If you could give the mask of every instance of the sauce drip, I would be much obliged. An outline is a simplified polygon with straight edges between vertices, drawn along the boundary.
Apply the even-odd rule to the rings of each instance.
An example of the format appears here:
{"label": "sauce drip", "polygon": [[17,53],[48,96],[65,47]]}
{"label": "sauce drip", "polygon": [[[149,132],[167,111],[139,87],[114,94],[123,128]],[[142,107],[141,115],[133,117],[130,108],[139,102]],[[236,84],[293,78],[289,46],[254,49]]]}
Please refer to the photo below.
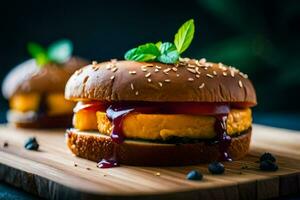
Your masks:
{"label": "sauce drip", "polygon": [[216,121],[215,122],[214,127],[216,134],[216,139],[219,145],[219,151],[220,155],[219,160],[222,161],[233,161],[228,153],[228,150],[231,142],[231,138],[228,134],[227,136],[227,119],[228,115],[222,114],[224,115],[216,115],[215,117]]}
{"label": "sauce drip", "polygon": [[119,165],[117,161],[115,160],[117,159],[102,159],[97,165],[98,168],[108,168],[117,167]]}
{"label": "sauce drip", "polygon": [[102,168],[108,168],[115,167],[119,165],[117,161],[116,153],[116,149],[118,144],[122,144],[124,142],[125,138],[122,127],[123,121],[123,120],[127,114],[129,114],[133,112],[137,112],[146,113],[150,112],[153,109],[145,108],[131,108],[126,106],[124,107],[120,105],[112,105],[107,108],[106,113],[106,114],[108,118],[113,124],[113,128],[112,132],[110,136],[112,140],[116,144],[114,148],[113,156],[111,158],[105,159],[105,158],[100,161],[97,165],[97,167]]}
{"label": "sauce drip", "polygon": [[113,125],[113,129],[111,134],[111,138],[115,143],[120,144],[124,142],[125,137],[123,133],[122,127],[122,123],[125,116],[136,109],[132,108],[129,108],[121,109],[117,107],[110,106],[106,111],[107,116],[110,121],[112,121]]}
{"label": "sauce drip", "polygon": [[[112,141],[116,144],[114,150],[112,157],[103,159],[96,165],[100,168],[106,168],[115,167],[119,165],[117,161],[116,152],[116,147],[124,142],[125,138],[122,127],[123,121],[126,116],[131,113],[155,114],[156,113],[165,114],[169,113],[176,114],[191,114],[191,112],[194,108],[190,107],[186,109],[182,108],[179,109],[174,107],[175,103],[173,106],[166,107],[164,103],[159,106],[148,104],[142,105],[141,104],[137,105],[113,104],[109,106],[106,110],[106,114],[108,118],[113,124],[113,129],[111,135]],[[200,114],[212,116],[216,119],[214,127],[216,134],[216,139],[215,143],[218,143],[220,155],[219,160],[222,161],[233,161],[228,153],[228,149],[230,145],[231,141],[231,137],[227,135],[227,118],[229,111],[229,105],[224,105],[215,106],[213,109],[209,108],[210,112],[207,111],[207,107],[204,107],[197,111],[199,115]]]}

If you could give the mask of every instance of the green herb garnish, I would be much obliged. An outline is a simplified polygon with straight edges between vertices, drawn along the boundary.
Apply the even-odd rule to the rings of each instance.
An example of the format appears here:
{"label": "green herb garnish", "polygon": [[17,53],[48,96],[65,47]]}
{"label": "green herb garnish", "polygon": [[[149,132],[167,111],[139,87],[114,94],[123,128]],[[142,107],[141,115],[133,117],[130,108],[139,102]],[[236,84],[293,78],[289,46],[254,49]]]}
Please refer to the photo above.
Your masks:
{"label": "green herb garnish", "polygon": [[52,62],[57,63],[63,63],[70,59],[71,56],[73,51],[73,45],[71,41],[69,40],[63,39],[65,40],[60,40],[51,44],[47,49],[36,43],[31,42],[27,44],[27,48],[29,53],[36,61],[39,66],[43,66],[48,63]]}
{"label": "green herb garnish", "polygon": [[176,63],[181,55],[190,45],[193,39],[195,30],[194,24],[194,20],[190,19],[181,26],[175,35],[174,39],[174,43],[166,42],[148,43],[141,45],[126,52],[124,56],[126,60],[143,61],[158,61],[164,63]]}

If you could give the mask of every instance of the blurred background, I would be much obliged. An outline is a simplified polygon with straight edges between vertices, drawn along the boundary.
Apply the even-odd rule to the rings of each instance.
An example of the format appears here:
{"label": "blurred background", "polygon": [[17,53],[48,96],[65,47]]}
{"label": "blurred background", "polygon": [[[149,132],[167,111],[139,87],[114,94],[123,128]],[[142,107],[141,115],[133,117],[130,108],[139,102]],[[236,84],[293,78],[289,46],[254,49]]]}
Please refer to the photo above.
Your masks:
{"label": "blurred background", "polygon": [[[30,40],[45,45],[62,38],[68,38],[74,42],[74,54],[92,60],[102,61],[114,58],[122,59],[125,52],[136,45],[147,42],[166,41],[173,41],[173,37],[180,25],[190,18],[194,18],[196,29],[195,38],[190,48],[185,52],[183,56],[199,58],[205,57],[210,61],[220,62],[237,67],[248,74],[256,87],[259,105],[254,110],[254,122],[295,129],[300,129],[300,108],[299,104],[300,82],[300,0],[270,1],[254,0],[250,1],[228,0],[204,0],[162,1],[149,0],[139,1],[119,1],[115,0],[105,1],[88,0],[82,1],[60,1],[56,0],[46,1],[31,0],[23,1],[16,1],[12,0],[2,5],[0,14],[1,26],[0,37],[1,43],[0,66],[1,64],[0,77],[1,84],[6,74],[16,65],[30,58],[25,47]],[[1,97],[0,101],[1,123],[5,120],[4,114],[7,109],[7,102]]]}

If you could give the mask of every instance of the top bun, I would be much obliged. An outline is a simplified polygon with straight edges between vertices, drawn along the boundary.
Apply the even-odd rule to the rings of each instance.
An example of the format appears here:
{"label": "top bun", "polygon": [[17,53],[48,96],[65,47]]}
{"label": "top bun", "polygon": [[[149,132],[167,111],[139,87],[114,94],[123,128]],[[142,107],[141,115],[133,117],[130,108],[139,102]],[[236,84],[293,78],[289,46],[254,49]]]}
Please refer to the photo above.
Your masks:
{"label": "top bun", "polygon": [[28,60],[15,67],[5,78],[2,87],[2,92],[4,97],[8,99],[16,94],[29,93],[35,92],[38,93],[42,93],[59,92],[63,93],[65,85],[70,76],[78,69],[86,65],[88,61],[75,57],[71,57],[66,63],[60,64],[49,63],[42,67],[38,66],[35,60],[33,59]]}
{"label": "top bun", "polygon": [[247,77],[247,75],[240,72],[236,69],[232,67],[228,67],[220,63],[219,64],[206,62],[205,59],[197,60],[184,58],[177,64],[166,64],[155,62],[115,61],[106,62],[97,64],[96,62],[76,71],[71,77],[67,83],[65,91],[65,97],[70,100],[79,100],[86,101],[90,100],[107,101],[139,101],[162,102],[244,102],[256,105],[256,96],[255,91],[251,82]]}

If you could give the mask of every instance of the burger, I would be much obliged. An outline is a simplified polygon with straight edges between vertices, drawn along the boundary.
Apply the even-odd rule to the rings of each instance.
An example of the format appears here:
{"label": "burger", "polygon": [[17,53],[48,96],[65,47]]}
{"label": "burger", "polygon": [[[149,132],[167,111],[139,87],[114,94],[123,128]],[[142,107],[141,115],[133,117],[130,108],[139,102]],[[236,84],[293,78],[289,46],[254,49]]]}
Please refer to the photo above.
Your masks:
{"label": "burger", "polygon": [[254,88],[247,75],[234,68],[219,63],[207,62],[204,58],[199,60],[186,58],[180,56],[190,45],[195,31],[194,20],[192,19],[184,23],[179,29],[174,38],[174,43],[168,42],[146,43],[126,52],[123,61],[112,60],[108,62],[100,63],[95,62],[75,72],[66,84],[65,93],[65,99],[78,102],[74,109],[73,124],[74,128],[67,130],[66,138],[67,144],[72,153],[80,157],[99,162],[97,167],[104,168],[118,166],[119,163],[131,165],[160,166],[173,166],[194,164],[216,160],[229,161],[242,158],[248,152],[251,136],[251,126],[252,122],[251,107],[256,105],[256,96]]}
{"label": "burger", "polygon": [[[21,128],[55,128],[70,127],[72,123],[72,116],[74,103],[64,99],[64,88],[67,81],[74,72],[75,71],[88,63],[84,60],[77,57],[69,57],[61,62],[56,62],[55,58],[44,60],[42,60],[37,57],[34,59],[30,59],[15,67],[5,78],[2,87],[3,96],[9,101],[9,110],[7,113],[7,119],[9,123]],[[42,52],[38,52],[39,56],[42,56]],[[57,44],[56,45],[56,51],[59,51]],[[60,46],[64,41],[60,41]],[[46,58],[45,55],[41,58]]]}
{"label": "burger", "polygon": [[67,130],[66,141],[71,152],[77,156],[98,162],[101,168],[116,166],[120,163],[131,165],[160,166],[172,166],[196,164],[216,160],[235,160],[244,157],[248,152],[250,143],[252,120],[251,107],[256,105],[256,95],[253,85],[246,75],[235,68],[218,63],[208,62],[204,59],[199,60],[186,58],[182,58],[176,63],[165,63],[153,61],[146,62],[127,60],[120,61],[114,60],[101,63],[94,63],[76,71],[67,82],[65,90],[65,99],[78,103],[74,109],[73,124],[74,128]]}

